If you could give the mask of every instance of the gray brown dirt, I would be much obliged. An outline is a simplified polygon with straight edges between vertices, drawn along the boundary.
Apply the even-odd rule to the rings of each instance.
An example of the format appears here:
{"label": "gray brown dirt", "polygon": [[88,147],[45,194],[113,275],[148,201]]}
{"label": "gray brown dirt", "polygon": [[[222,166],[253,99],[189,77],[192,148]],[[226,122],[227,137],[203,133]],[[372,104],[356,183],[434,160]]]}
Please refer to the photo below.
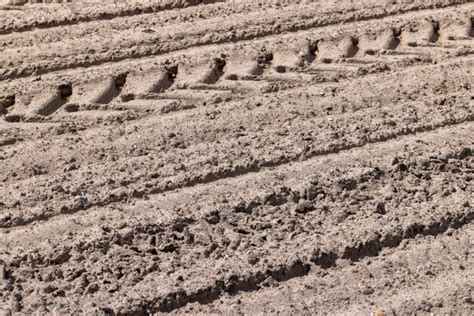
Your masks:
{"label": "gray brown dirt", "polygon": [[0,1],[0,315],[25,314],[149,315],[154,313],[231,314],[328,314],[345,315],[472,314],[474,307],[473,251],[474,86],[474,2],[467,0],[397,1],[293,1],[225,0],[119,1],[72,0],[68,1]]}

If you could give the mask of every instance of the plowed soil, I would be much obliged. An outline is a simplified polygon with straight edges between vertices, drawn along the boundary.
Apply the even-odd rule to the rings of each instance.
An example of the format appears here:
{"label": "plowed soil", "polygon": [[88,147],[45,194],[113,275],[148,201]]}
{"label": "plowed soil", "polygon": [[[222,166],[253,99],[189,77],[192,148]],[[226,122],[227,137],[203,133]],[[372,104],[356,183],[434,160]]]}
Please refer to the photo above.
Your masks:
{"label": "plowed soil", "polygon": [[474,171],[474,3],[469,0],[264,1],[256,0],[142,0],[104,1],[86,0],[50,1],[0,0],[0,314],[146,315],[155,313],[232,314],[424,315],[472,315],[474,308],[474,189],[472,183]]}

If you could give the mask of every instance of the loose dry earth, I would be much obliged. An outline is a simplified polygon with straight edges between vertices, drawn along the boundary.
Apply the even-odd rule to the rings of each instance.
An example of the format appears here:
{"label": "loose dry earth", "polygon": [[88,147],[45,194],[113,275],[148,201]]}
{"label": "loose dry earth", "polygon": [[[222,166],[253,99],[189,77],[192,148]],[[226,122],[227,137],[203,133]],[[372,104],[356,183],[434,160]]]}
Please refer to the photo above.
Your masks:
{"label": "loose dry earth", "polygon": [[474,307],[473,207],[474,141],[474,64],[474,4],[471,0],[262,1],[258,0],[16,1],[0,1],[0,314],[40,312],[135,315],[164,312],[245,314],[270,313],[376,315],[439,314],[472,315]]}

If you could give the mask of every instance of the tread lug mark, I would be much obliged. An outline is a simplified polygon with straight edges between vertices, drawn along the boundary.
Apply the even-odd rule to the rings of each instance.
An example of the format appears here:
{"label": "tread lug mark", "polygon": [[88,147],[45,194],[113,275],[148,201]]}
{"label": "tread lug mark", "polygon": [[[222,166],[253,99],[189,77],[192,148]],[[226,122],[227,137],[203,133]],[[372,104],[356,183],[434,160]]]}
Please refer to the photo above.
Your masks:
{"label": "tread lug mark", "polygon": [[234,55],[229,58],[226,65],[226,72],[225,79],[232,80],[243,80],[254,79],[259,76],[263,74],[264,68],[259,61],[259,58],[256,53],[250,54],[250,58],[248,53],[243,52]]}
{"label": "tread lug mark", "polygon": [[78,94],[73,96],[73,101],[80,103],[91,103],[106,104],[110,102],[115,98],[120,95],[122,89],[126,83],[128,73],[124,73],[98,83],[89,85],[81,88],[81,90]]}
{"label": "tread lug mark", "polygon": [[123,87],[120,97],[122,101],[128,101],[134,99],[138,96],[144,95],[152,93],[161,93],[168,89],[173,85],[174,81],[177,71],[177,67],[169,67],[161,70],[157,72],[159,73],[153,72],[145,74],[138,73],[129,75],[126,83]]}
{"label": "tread lug mark", "polygon": [[316,60],[322,63],[331,63],[339,60],[343,58],[349,58],[353,57],[358,53],[359,49],[359,41],[357,38],[346,36],[339,40],[331,40],[327,41],[323,40],[318,43],[318,46]]}
{"label": "tread lug mark", "polygon": [[474,35],[473,29],[472,18],[465,18],[467,19],[452,20],[448,21],[440,26],[440,36],[444,46],[448,41],[463,40],[468,39]]}
{"label": "tread lug mark", "polygon": [[215,58],[210,62],[206,62],[195,64],[180,64],[178,67],[178,71],[176,76],[176,80],[178,88],[185,89],[197,84],[215,84],[220,78],[224,73],[224,69],[226,62],[224,58]]}
{"label": "tread lug mark", "polygon": [[359,46],[361,50],[361,54],[368,55],[374,55],[379,52],[385,50],[395,50],[399,46],[400,42],[399,36],[399,32],[392,29],[390,29],[381,33],[374,37],[369,35],[365,35],[361,38]]}
{"label": "tread lug mark", "polygon": [[8,114],[9,108],[13,107],[16,101],[16,96],[14,95],[8,95],[0,97],[0,115]]}
{"label": "tread lug mark", "polygon": [[401,40],[404,46],[415,47],[429,43],[434,43],[438,41],[439,37],[439,23],[427,21],[414,28],[409,28],[403,31],[401,36]]}
{"label": "tread lug mark", "polygon": [[273,70],[279,73],[284,73],[290,71],[295,71],[314,61],[315,57],[314,52],[316,50],[312,44],[308,41],[303,44],[297,44],[297,48],[289,48],[277,49],[273,54],[273,58],[272,62]]}
{"label": "tread lug mark", "polygon": [[359,48],[359,39],[354,37],[345,37],[338,43],[338,48],[341,54],[341,57],[346,58],[351,58],[358,54]]}
{"label": "tread lug mark", "polygon": [[468,26],[467,24],[468,32],[470,37],[474,37],[474,17],[470,17],[468,21]]}
{"label": "tread lug mark", "polygon": [[55,112],[61,107],[68,102],[69,98],[72,94],[72,86],[69,84],[65,84],[58,86],[56,90],[45,94],[40,96],[36,100],[34,99],[32,103],[29,107],[29,111],[31,114],[43,116],[50,116]]}

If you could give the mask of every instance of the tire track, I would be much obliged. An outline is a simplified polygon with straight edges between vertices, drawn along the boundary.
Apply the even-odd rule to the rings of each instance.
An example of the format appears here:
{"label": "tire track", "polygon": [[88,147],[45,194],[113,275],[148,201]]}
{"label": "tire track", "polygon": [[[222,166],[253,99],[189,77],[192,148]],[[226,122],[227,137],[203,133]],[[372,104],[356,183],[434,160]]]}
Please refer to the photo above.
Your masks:
{"label": "tire track", "polygon": [[[303,107],[305,113],[311,113],[314,117],[323,118],[328,115],[349,112],[356,112],[361,109],[371,109],[373,105],[365,105],[366,101],[363,99],[357,98],[352,106],[345,104],[352,97],[352,93],[345,93],[346,86],[357,86],[356,80],[350,79],[341,81],[337,84],[319,88],[314,87],[307,98],[321,98],[321,94],[325,95],[323,99],[331,100],[329,103],[333,102],[331,99],[336,96],[335,104],[329,104],[325,105],[330,111],[323,108],[316,111]],[[267,96],[273,99],[284,97],[292,98],[297,97],[306,92],[304,87],[299,87],[281,92],[273,92]],[[457,68],[462,67],[468,67],[472,63],[471,59],[462,59],[454,59],[448,62],[439,63],[435,71],[438,72],[445,67]],[[228,115],[232,115],[239,110],[253,110],[256,114],[259,113],[258,109],[239,102],[230,106],[222,107],[221,111]],[[432,66],[420,66],[410,67],[405,70],[398,70],[399,76],[410,76],[419,72],[425,72]],[[427,87],[420,83],[431,84],[430,81],[422,80],[416,87],[402,86],[401,95],[409,95],[417,89],[423,90]],[[186,114],[191,116],[202,115],[202,111],[213,109],[214,105],[210,103],[210,106],[203,106],[202,108],[194,106],[187,110],[191,113]],[[413,99],[404,97],[401,100],[399,96],[394,95],[389,98],[382,98],[380,104],[384,102],[398,102],[402,101],[407,102],[413,101]],[[364,80],[365,84],[376,81],[379,75],[376,71],[375,74],[367,76]],[[83,110],[96,109],[101,109],[105,110],[114,109],[112,106],[109,108],[102,105],[90,105],[90,108],[83,108]],[[179,119],[180,115],[186,115],[183,113],[170,113],[166,120],[175,119]],[[395,80],[393,75],[388,74],[382,77],[395,85]],[[193,129],[201,131],[209,129],[207,125],[199,124]],[[382,85],[386,95],[390,95],[392,86],[388,85]],[[83,130],[87,127],[78,128],[79,124],[75,124],[76,127],[72,128],[70,132],[75,133],[79,130]],[[444,95],[455,97],[454,90],[445,90]],[[127,103],[115,105],[115,109],[126,109]],[[55,137],[54,134],[59,135],[63,134],[53,129],[48,137]],[[175,110],[175,109],[170,107],[167,111],[160,109],[163,113],[168,113]],[[199,136],[195,135],[190,140],[194,138],[206,137],[199,132]],[[176,105],[176,109],[183,109],[184,106]],[[447,75],[440,75],[439,80],[442,80]],[[94,132],[98,131],[96,127],[90,126],[88,128],[94,128]],[[365,98],[372,98],[370,92]],[[432,102],[442,102],[435,98]],[[458,82],[462,82],[462,79],[454,79]],[[257,103],[265,99],[257,99]],[[142,118],[143,122],[147,122],[146,118]],[[161,121],[160,116],[155,119]],[[147,119],[153,122],[154,118]],[[250,99],[242,98],[243,101]],[[178,125],[181,123],[177,122],[174,124]],[[463,85],[468,84],[468,80]],[[46,137],[44,133],[41,137]],[[21,134],[19,137],[25,138]],[[18,128],[21,126],[13,125]],[[166,127],[165,130],[172,127]],[[57,123],[61,122],[60,118]]]}
{"label": "tire track", "polygon": [[[105,195],[101,192],[89,192],[95,196],[86,203],[69,202],[61,207],[66,213],[70,210],[75,212],[90,204],[108,205],[110,201],[125,200],[133,196],[140,197],[195,184],[212,182],[222,177],[231,177],[275,166],[351,148],[362,146],[367,143],[384,141],[399,136],[472,120],[472,112],[463,97],[450,96],[445,90],[446,99],[428,100],[429,107],[424,109],[426,103],[415,100],[386,99],[374,100],[369,89],[366,96],[362,95],[359,101],[355,100],[351,111],[334,116],[327,120],[325,108],[332,108],[332,111],[344,112],[344,94],[338,99],[332,100],[317,114],[308,107],[298,114],[298,128],[292,132],[276,129],[269,125],[262,131],[256,123],[250,125],[242,136],[248,139],[257,139],[249,144],[251,148],[265,148],[252,153],[241,152],[234,149],[242,139],[238,136],[225,146],[214,142],[216,135],[226,136],[235,134],[227,123],[227,130],[221,131],[219,120],[226,124],[224,118],[242,110],[231,105],[223,118],[206,123],[204,119],[196,118],[197,122],[204,121],[192,127],[195,132],[193,137],[186,140],[181,136],[162,143],[156,143],[156,137],[140,140],[145,144],[153,144],[159,149],[155,154],[163,157],[158,161],[148,165],[146,173],[138,172],[132,177],[127,173],[113,179],[118,183],[126,183],[129,188],[127,192],[113,190]],[[209,153],[215,152],[216,148],[229,154],[219,157],[219,165],[209,168],[212,162],[205,162],[185,164],[177,163],[183,171],[171,169],[163,170],[164,162],[176,161],[175,157],[187,156],[190,161],[202,161],[202,157],[209,157]],[[377,109],[375,113],[383,113],[384,120],[372,120],[372,110],[364,105],[366,98],[371,98],[374,104],[381,103],[404,102],[405,105],[396,107],[386,106]],[[21,193],[22,209],[26,208],[30,195],[41,195],[41,192],[22,192],[11,190],[10,204],[5,197],[4,202],[12,208]],[[239,126],[253,117],[268,117],[267,110],[257,107],[253,113],[234,119],[235,133],[242,133]],[[114,168],[127,170],[133,165],[142,165],[148,159],[140,153],[137,157],[114,162]],[[72,171],[78,175],[93,169],[99,178],[102,173],[101,161],[97,160],[83,171]],[[418,87],[411,87],[407,90],[400,90],[401,94],[411,95],[411,91],[421,91],[432,88],[421,79]],[[292,144],[281,148],[270,143],[275,132],[279,134],[283,143]],[[227,161],[238,161],[238,157],[243,155],[252,157],[261,156],[265,159],[244,160],[236,164],[225,165]],[[276,120],[280,120],[292,112],[291,102],[286,109],[282,107]],[[5,213],[3,223],[13,223],[17,220]],[[149,179],[150,170],[161,170],[163,171],[153,179]],[[44,170],[39,166],[40,173],[47,174],[49,180],[55,172]],[[120,148],[126,152],[141,144],[130,140],[133,147]],[[56,205],[53,209],[48,210],[47,214],[56,214],[60,206]],[[44,210],[35,210],[31,216],[43,216]],[[146,124],[138,123],[146,131],[147,125],[154,126],[154,120]],[[95,186],[106,188],[111,184],[99,182]],[[17,181],[10,184],[28,186],[27,182]],[[303,119],[309,113],[318,120]],[[389,80],[386,84],[387,89],[394,89]],[[176,122],[170,121],[170,126],[180,126]],[[184,133],[175,127],[175,131],[178,135]],[[31,178],[38,186],[40,179]],[[449,79],[445,74],[440,74],[440,78]],[[347,126],[351,126],[351,133],[346,132]],[[29,221],[30,215],[23,214],[25,219]],[[454,75],[454,82],[462,82]],[[189,113],[189,117],[195,117],[197,113]],[[367,82],[370,87],[370,82],[380,78],[373,78]],[[91,153],[96,152],[96,147],[91,147]],[[165,135],[169,127],[163,126]],[[15,149],[14,157],[18,156],[18,149]],[[184,143],[189,149],[180,148]],[[307,135],[301,138],[300,131]],[[406,113],[402,117],[397,113]],[[398,73],[392,78],[398,78]],[[35,162],[41,161],[36,157]],[[33,170],[33,175],[38,173]]]}
{"label": "tire track", "polygon": [[293,19],[286,21],[276,33],[272,25],[262,30],[261,26],[252,27],[246,25],[246,31],[238,34],[231,34],[219,32],[215,33],[215,36],[203,36],[209,31],[207,30],[202,34],[197,34],[195,40],[188,36],[184,42],[173,39],[170,43],[146,45],[140,45],[140,48],[122,49],[113,53],[108,52],[92,61],[88,58],[84,60],[74,60],[67,62],[65,57],[58,62],[53,62],[52,64],[48,61],[42,64],[29,64],[23,68],[13,68],[4,70],[0,76],[0,80],[13,79],[28,77],[34,74],[40,75],[67,69],[84,68],[101,65],[110,62],[116,63],[132,59],[142,59],[146,57],[161,55],[172,52],[182,51],[186,49],[204,47],[212,45],[246,41],[273,36],[287,32],[293,33],[319,27],[325,27],[337,24],[359,22],[375,20],[381,20],[388,17],[401,15],[416,11],[445,8],[467,5],[470,6],[469,2],[453,0],[453,3],[444,3],[431,4],[426,8],[421,7],[417,4],[402,8],[397,8],[392,11],[385,9],[368,11],[365,16],[359,12],[353,13],[324,20],[315,19],[305,23],[301,23],[295,26]]}
{"label": "tire track", "polygon": [[[118,102],[114,100],[107,104],[99,104],[95,103],[87,104],[80,102],[81,96],[77,95],[76,89],[74,98],[68,98],[69,102],[64,105],[62,110],[46,116],[11,114],[5,117],[7,122],[20,122],[29,123],[28,125],[21,125],[15,124],[15,132],[0,132],[0,135],[5,135],[0,142],[0,147],[13,145],[21,142],[37,140],[64,134],[64,132],[73,133],[87,129],[97,128],[98,122],[94,121],[87,123],[83,122],[78,123],[79,117],[82,121],[88,117],[80,116],[70,116],[72,114],[90,111],[97,111],[128,112],[132,111],[137,115],[131,115],[120,119],[119,123],[129,119],[140,120],[157,113],[163,115],[174,115],[181,111],[188,111],[198,108],[195,104],[199,102],[206,104],[208,100],[213,100],[216,96],[207,94],[199,96],[199,90],[194,90],[190,95],[188,90],[174,90],[178,93],[166,92],[167,88],[172,88],[174,79],[169,80],[170,72],[165,70],[163,79],[155,80],[154,75],[146,76],[137,76],[131,75],[119,99],[131,99],[131,101],[123,102]],[[250,86],[242,88],[237,87],[232,83],[236,82],[232,78],[230,87],[225,83],[216,83],[217,101],[221,98],[230,101],[244,100],[248,97]],[[357,73],[346,75],[344,80],[323,76],[317,76],[317,83],[333,82],[341,85],[362,76],[375,74],[390,70],[386,68],[378,68],[365,70],[365,66],[357,68]],[[274,94],[280,91],[299,91],[301,83],[297,83],[296,86],[288,87],[282,85],[278,87],[278,91],[272,91],[266,86],[267,93]],[[44,125],[42,133],[28,134],[29,126],[35,122]],[[405,63],[403,64],[408,67],[416,67],[425,62],[432,64],[432,59]],[[6,98],[9,107],[15,104],[15,96],[11,95]],[[163,91],[159,93],[137,93],[137,89],[141,91],[149,91],[157,89]],[[328,86],[321,89],[323,94],[336,88]],[[12,123],[8,123],[3,127],[7,129],[12,127]],[[233,76],[232,71],[226,71],[226,76]],[[247,81],[254,86],[260,81]],[[192,89],[200,89],[199,85],[194,85]],[[150,101],[149,105],[143,106],[146,101]],[[204,93],[210,86],[204,86]],[[170,102],[169,100],[175,100],[180,103]],[[65,122],[74,126],[66,126]],[[88,89],[83,86],[78,89]],[[254,92],[259,92],[260,87]],[[115,119],[109,123],[115,123]],[[107,120],[102,124],[108,124]],[[140,88],[139,84],[145,85]],[[37,132],[39,127],[35,126]]]}
{"label": "tire track", "polygon": [[[358,76],[378,72],[388,71],[393,68],[411,66],[414,62],[431,63],[434,58],[441,60],[451,58],[451,54],[468,55],[472,53],[474,48],[467,48],[460,44],[455,52],[456,41],[470,36],[468,30],[463,26],[454,29],[448,25],[440,29],[438,21],[420,23],[418,31],[411,26],[409,30],[386,28],[369,34],[331,39],[324,39],[297,45],[294,50],[270,50],[259,53],[252,59],[241,59],[239,55],[222,58],[215,58],[212,62],[188,63],[151,70],[147,73],[132,73],[127,80],[127,72],[123,72],[100,82],[74,87],[75,94],[71,99],[72,103],[69,108],[78,111],[82,108],[96,109],[98,106],[82,104],[88,100],[93,103],[108,103],[120,96],[119,100],[127,101],[137,98],[154,98],[154,93],[169,90],[183,89],[200,90],[204,89],[229,90],[239,95],[251,93],[268,92],[272,89],[285,89],[285,85],[292,87],[310,82],[338,81],[341,77]],[[441,42],[440,38],[450,37],[450,48],[446,51],[437,52],[439,45],[444,45],[445,41]],[[25,118],[16,114],[6,119],[10,121],[26,120],[31,121],[42,121],[42,118]],[[325,75],[323,66],[338,64],[335,77],[333,70],[329,75]],[[305,75],[304,79],[292,79],[290,72]],[[260,88],[254,84],[242,87],[249,80],[256,80],[260,82]],[[395,58],[396,54],[401,54],[402,58],[387,62],[389,60]],[[57,94],[56,88],[50,92],[51,98]],[[348,67],[357,64],[353,70],[347,71]],[[49,96],[40,96],[41,103]],[[415,44],[420,49],[413,53]],[[403,56],[408,51],[413,57]],[[120,92],[125,85],[125,92]],[[163,95],[157,98],[167,98]],[[42,106],[48,107],[48,103]],[[437,53],[441,56],[436,58]]]}

